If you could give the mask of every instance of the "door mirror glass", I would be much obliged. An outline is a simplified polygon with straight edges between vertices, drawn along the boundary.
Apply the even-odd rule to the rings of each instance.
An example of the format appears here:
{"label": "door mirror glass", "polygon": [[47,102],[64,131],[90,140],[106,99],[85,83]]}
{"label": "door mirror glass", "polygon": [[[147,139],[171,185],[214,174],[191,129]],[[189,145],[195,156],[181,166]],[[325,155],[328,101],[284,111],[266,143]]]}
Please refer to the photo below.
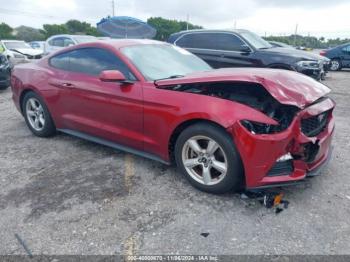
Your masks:
{"label": "door mirror glass", "polygon": [[126,80],[124,74],[117,70],[104,70],[106,71],[102,71],[99,76],[100,80],[106,82],[125,82]]}

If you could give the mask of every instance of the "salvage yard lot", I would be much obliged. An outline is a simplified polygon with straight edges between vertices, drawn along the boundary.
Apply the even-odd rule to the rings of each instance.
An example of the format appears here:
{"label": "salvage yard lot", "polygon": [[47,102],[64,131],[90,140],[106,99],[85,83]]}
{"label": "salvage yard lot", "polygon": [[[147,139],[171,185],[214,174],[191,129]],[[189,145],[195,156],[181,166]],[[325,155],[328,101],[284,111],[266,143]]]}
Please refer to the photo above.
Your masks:
{"label": "salvage yard lot", "polygon": [[[286,198],[290,203],[289,208],[278,214],[261,206],[256,200],[241,200],[238,194],[212,195],[197,191],[171,167],[62,134],[50,139],[42,139],[34,137],[11,101],[11,90],[0,91],[0,249],[0,254],[26,254],[13,234],[18,234],[26,243],[33,254],[214,254],[350,254],[350,103],[350,71],[330,73],[325,83],[333,90],[331,97],[337,102],[336,115],[336,132],[333,144],[335,148],[333,158],[323,176],[312,179],[308,184],[283,189]],[[210,233],[206,238],[200,233]]]}

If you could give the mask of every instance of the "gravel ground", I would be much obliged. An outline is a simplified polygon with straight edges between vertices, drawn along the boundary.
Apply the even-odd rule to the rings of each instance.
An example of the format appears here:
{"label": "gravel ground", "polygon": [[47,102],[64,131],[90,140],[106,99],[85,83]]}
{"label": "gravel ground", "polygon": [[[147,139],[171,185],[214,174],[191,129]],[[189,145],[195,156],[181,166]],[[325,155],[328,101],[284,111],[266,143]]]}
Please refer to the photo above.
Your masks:
{"label": "gravel ground", "polygon": [[[25,254],[24,250],[15,237],[17,233],[25,242],[33,254],[128,254],[335,254],[350,254],[350,154],[350,117],[350,72],[330,73],[326,82],[333,90],[332,96],[337,103],[336,116],[337,127],[334,143],[335,148],[333,159],[323,176],[312,179],[311,183],[300,186],[283,189],[286,199],[290,201],[289,208],[278,214],[263,207],[256,200],[242,200],[236,193],[219,196],[206,194],[195,190],[171,167],[101,146],[62,134],[50,139],[41,139],[33,136],[26,127],[23,119],[16,110],[11,100],[11,90],[0,91],[0,233],[0,255]],[[210,233],[206,238],[200,233]]]}

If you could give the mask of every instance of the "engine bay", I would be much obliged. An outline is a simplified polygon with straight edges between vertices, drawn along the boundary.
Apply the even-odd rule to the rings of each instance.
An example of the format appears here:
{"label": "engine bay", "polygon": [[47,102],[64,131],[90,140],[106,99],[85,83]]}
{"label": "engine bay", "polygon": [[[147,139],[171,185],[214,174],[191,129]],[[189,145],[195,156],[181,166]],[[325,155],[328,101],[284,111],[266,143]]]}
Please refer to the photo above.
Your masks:
{"label": "engine bay", "polygon": [[294,106],[281,104],[274,98],[271,95],[264,87],[259,84],[244,82],[216,82],[214,83],[195,83],[178,85],[165,88],[172,90],[210,96],[228,100],[249,106],[263,113],[278,122],[279,126],[265,125],[267,124],[254,123],[250,121],[244,121],[243,123],[250,131],[258,134],[275,133],[283,131],[289,127],[299,109],[298,107]]}

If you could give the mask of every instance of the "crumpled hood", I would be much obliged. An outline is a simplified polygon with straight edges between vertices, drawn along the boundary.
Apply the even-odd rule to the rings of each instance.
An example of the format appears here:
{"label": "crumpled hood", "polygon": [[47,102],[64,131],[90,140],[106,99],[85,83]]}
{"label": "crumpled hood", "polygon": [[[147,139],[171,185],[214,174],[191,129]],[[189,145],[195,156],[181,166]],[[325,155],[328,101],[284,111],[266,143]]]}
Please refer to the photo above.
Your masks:
{"label": "crumpled hood", "polygon": [[14,51],[24,55],[27,55],[34,56],[43,54],[43,52],[44,51],[35,49],[29,48],[15,48],[17,49],[12,49],[12,51]]}
{"label": "crumpled hood", "polygon": [[194,83],[227,82],[231,81],[240,82],[250,82],[260,84],[278,101],[283,104],[292,105],[303,108],[329,93],[330,89],[326,86],[311,78],[302,74],[287,70],[256,68],[229,68],[193,73],[181,78],[171,79],[156,81],[156,84],[159,88],[172,85]]}

